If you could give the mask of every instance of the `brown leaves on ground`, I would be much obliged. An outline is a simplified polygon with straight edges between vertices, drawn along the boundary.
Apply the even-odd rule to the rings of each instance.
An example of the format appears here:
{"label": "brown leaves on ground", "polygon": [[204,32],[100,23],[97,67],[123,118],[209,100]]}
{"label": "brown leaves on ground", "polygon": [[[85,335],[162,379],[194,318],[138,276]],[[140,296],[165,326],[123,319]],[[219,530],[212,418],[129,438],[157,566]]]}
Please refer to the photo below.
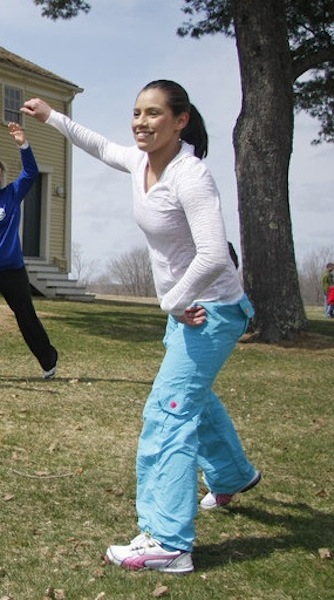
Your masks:
{"label": "brown leaves on ground", "polygon": [[169,588],[166,586],[162,585],[158,585],[155,589],[152,594],[153,597],[159,598],[161,597],[169,594]]}
{"label": "brown leaves on ground", "polygon": [[48,599],[55,600],[66,600],[66,595],[64,590],[62,589],[56,589],[52,587],[48,587],[46,591],[46,596],[45,600],[50,600]]}
{"label": "brown leaves on ground", "polygon": [[328,548],[319,548],[318,551],[318,553],[320,557],[322,560],[327,559],[333,559],[334,556],[332,551]]}

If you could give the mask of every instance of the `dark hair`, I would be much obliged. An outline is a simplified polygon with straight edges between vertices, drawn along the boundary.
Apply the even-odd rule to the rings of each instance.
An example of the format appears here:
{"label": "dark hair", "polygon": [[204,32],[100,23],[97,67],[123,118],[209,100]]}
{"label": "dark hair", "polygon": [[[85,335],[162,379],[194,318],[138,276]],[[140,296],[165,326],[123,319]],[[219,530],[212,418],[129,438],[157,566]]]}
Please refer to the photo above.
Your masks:
{"label": "dark hair", "polygon": [[208,151],[208,137],[204,121],[202,117],[194,105],[190,103],[188,95],[184,88],[176,82],[162,79],[153,81],[147,84],[142,90],[143,91],[154,88],[161,89],[166,95],[169,106],[175,117],[184,112],[189,113],[189,121],[187,125],[182,131],[180,135],[181,139],[194,146],[196,156],[201,159],[207,155]]}
{"label": "dark hair", "polygon": [[237,270],[239,267],[239,261],[238,256],[234,248],[233,244],[229,241],[228,240],[228,244],[229,252],[230,256]]}

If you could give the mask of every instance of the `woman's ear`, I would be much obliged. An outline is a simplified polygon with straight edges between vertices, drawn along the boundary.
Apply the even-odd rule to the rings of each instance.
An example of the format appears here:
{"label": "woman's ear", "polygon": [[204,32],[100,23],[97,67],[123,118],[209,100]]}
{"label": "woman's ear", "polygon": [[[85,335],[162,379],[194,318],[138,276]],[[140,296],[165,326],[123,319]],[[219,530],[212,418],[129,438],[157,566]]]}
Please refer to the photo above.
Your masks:
{"label": "woman's ear", "polygon": [[189,122],[189,118],[190,116],[188,112],[184,112],[177,116],[177,129],[180,131],[185,128],[186,128]]}

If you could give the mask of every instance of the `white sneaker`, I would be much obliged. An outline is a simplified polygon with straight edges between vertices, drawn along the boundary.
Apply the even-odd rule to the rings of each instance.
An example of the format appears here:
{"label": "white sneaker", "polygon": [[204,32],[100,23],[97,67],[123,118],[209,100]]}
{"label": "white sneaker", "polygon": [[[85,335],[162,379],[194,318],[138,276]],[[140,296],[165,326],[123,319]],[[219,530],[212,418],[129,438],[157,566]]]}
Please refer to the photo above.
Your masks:
{"label": "white sneaker", "polygon": [[54,378],[56,374],[56,364],[54,367],[47,371],[43,370],[42,377],[45,380],[50,380],[54,379]]}
{"label": "white sneaker", "polygon": [[[213,492],[208,492],[200,502],[200,507],[205,510],[209,510],[215,508],[225,506],[229,504],[233,498],[234,494],[221,494]],[[256,471],[255,475],[249,483],[236,493],[243,493],[249,490],[259,483],[261,479],[261,472]]]}
{"label": "white sneaker", "polygon": [[208,492],[200,502],[200,507],[205,510],[209,510],[220,506],[226,506],[232,501],[234,494],[220,494],[213,492]]}
{"label": "white sneaker", "polygon": [[171,552],[164,549],[159,541],[145,533],[141,533],[131,541],[129,545],[123,546],[112,545],[108,547],[105,556],[106,562],[111,562],[121,566],[130,570],[152,569],[169,573],[182,574],[191,573],[194,569],[192,561],[191,553],[178,550]]}

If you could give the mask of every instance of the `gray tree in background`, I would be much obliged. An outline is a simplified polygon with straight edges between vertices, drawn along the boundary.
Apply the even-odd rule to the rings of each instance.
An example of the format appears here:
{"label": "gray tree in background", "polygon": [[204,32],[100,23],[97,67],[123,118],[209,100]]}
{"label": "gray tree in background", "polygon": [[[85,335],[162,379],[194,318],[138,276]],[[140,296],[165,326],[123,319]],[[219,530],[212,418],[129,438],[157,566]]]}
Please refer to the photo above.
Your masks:
{"label": "gray tree in background", "polygon": [[100,270],[100,261],[95,259],[96,260],[90,260],[85,258],[84,253],[80,244],[74,243],[72,247],[71,266],[72,264],[71,273],[72,277],[77,280],[81,284],[88,287],[90,286],[98,279]]}
{"label": "gray tree in background", "polygon": [[301,292],[305,305],[311,306],[322,305],[324,304],[324,296],[321,285],[322,276],[325,270],[325,267],[328,262],[334,262],[334,247],[324,247],[319,250],[312,250],[306,255],[298,266],[299,279]]}
{"label": "gray tree in background", "polygon": [[103,277],[104,281],[109,280],[113,287],[117,287],[119,293],[124,295],[142,297],[152,297],[156,296],[149,254],[147,248],[136,247],[131,251],[124,254],[118,259],[111,259],[107,262],[105,272]]}

